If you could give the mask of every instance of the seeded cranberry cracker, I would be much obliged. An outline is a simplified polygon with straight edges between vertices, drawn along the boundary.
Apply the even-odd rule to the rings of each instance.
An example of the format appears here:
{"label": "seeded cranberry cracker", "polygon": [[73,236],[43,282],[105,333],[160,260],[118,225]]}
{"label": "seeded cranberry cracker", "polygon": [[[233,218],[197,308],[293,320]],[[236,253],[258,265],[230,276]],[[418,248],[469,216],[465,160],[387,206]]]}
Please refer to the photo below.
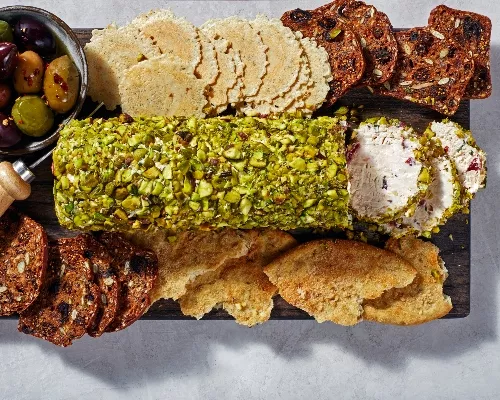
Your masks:
{"label": "seeded cranberry cracker", "polygon": [[116,275],[111,265],[112,261],[111,257],[103,245],[96,240],[89,234],[82,234],[77,237],[81,244],[75,251],[88,260],[92,269],[95,283],[99,288],[100,294],[96,300],[98,304],[97,316],[87,330],[89,336],[98,337],[104,333],[106,328],[114,319],[118,309],[118,283]]}
{"label": "seeded cranberry cracker", "polygon": [[315,39],[319,46],[324,47],[328,54],[330,64],[333,78],[330,84],[330,88],[325,105],[330,106],[351,88],[357,84],[361,78],[365,69],[365,62],[362,49],[359,41],[355,33],[337,17],[324,17],[322,12],[311,11],[296,9],[284,13],[281,18],[282,24],[295,31],[299,31],[306,37]]}
{"label": "seeded cranberry cracker", "polygon": [[440,5],[432,10],[427,24],[444,35],[453,39],[461,46],[471,51],[473,56],[474,64],[474,73],[465,92],[465,98],[470,99],[482,99],[491,96],[492,86],[490,68],[490,42],[492,25],[490,19],[486,16],[470,12],[453,9],[443,5]]}
{"label": "seeded cranberry cracker", "polygon": [[128,241],[119,233],[103,232],[98,239],[106,248],[112,258],[112,266],[117,275],[119,287],[118,302],[118,311],[113,321],[106,329],[107,333],[121,330],[127,327],[140,318],[150,305],[151,302],[149,294],[157,277],[158,271],[158,261],[154,252],[142,249],[132,244]]}
{"label": "seeded cranberry cracker", "polygon": [[464,95],[467,86],[474,72],[474,63],[467,50],[454,41],[446,37],[439,32],[431,28],[414,28],[406,31],[396,32],[399,49],[397,70],[392,78],[383,84],[372,88],[376,93],[410,101],[433,109],[445,115],[453,115],[457,110]]}
{"label": "seeded cranberry cracker", "polygon": [[49,246],[49,261],[46,280],[44,281],[40,295],[34,303],[20,314],[18,327],[19,331],[51,342],[56,345],[64,347],[71,345],[74,340],[83,336],[96,317],[98,308],[98,299],[100,295],[99,287],[93,281],[93,272],[88,259],[82,255],[82,239],[78,238],[61,239]]}
{"label": "seeded cranberry cracker", "polygon": [[40,291],[45,276],[48,258],[48,246],[46,233],[42,226],[26,216],[20,214],[10,208],[0,219],[0,315],[9,315],[23,311],[34,302]]}
{"label": "seeded cranberry cracker", "polygon": [[397,60],[398,48],[392,25],[388,17],[385,13],[379,11],[373,6],[360,1],[346,0],[337,0],[316,9],[315,11],[323,14],[324,18],[340,19],[342,23],[356,33],[361,45],[366,64],[366,66],[363,76],[356,86],[366,86],[379,84],[383,83],[391,78],[396,67]]}

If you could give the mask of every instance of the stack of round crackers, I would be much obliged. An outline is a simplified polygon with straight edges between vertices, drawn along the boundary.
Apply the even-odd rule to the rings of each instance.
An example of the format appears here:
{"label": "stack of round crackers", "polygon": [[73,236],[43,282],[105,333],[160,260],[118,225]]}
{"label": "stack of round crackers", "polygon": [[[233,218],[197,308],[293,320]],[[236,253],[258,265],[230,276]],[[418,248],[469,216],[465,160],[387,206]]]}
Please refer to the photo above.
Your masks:
{"label": "stack of round crackers", "polygon": [[307,38],[283,25],[279,19],[270,19],[264,16],[257,16],[253,21],[238,17],[210,20],[198,28],[167,10],[155,10],[139,16],[126,26],[118,27],[113,25],[101,30],[94,30],[92,38],[85,49],[89,65],[90,82],[89,93],[93,101],[102,102],[110,111],[121,105],[123,112],[135,116],[213,116],[221,113],[231,106],[240,114],[251,115],[266,115],[285,112],[300,112],[310,114],[323,104],[327,96],[332,75],[327,52],[313,39]]}

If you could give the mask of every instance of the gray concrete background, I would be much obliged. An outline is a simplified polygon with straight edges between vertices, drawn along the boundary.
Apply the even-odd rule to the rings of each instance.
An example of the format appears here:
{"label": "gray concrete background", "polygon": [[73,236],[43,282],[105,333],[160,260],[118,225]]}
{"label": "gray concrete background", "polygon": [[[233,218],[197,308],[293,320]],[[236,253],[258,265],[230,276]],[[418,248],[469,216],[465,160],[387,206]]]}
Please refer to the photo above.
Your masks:
{"label": "gray concrete background", "polygon": [[[494,92],[490,99],[472,102],[472,128],[478,142],[488,153],[488,187],[477,196],[472,208],[472,311],[467,319],[437,321],[424,326],[406,328],[388,327],[365,323],[349,328],[307,321],[272,321],[250,330],[229,321],[140,321],[125,331],[95,340],[85,337],[66,350],[18,333],[15,321],[0,321],[0,399],[213,399],[239,399],[262,398],[285,399],[345,399],[498,399],[500,390],[499,290],[500,238],[499,228],[500,218],[496,207],[500,206],[500,71],[498,66],[500,57],[500,5],[498,1],[450,0],[447,5],[488,14],[493,22],[492,53]],[[294,7],[309,8],[319,5],[324,1],[192,1],[54,0],[26,1],[22,4],[36,5],[56,13],[72,27],[89,27],[104,26],[111,22],[124,23],[141,11],[168,6],[197,25],[212,17],[221,17],[237,14],[251,18],[261,11],[273,17]],[[372,0],[373,4],[389,15],[395,27],[425,26],[429,11],[438,4],[438,0]],[[0,6],[9,5],[5,0],[0,0]]]}

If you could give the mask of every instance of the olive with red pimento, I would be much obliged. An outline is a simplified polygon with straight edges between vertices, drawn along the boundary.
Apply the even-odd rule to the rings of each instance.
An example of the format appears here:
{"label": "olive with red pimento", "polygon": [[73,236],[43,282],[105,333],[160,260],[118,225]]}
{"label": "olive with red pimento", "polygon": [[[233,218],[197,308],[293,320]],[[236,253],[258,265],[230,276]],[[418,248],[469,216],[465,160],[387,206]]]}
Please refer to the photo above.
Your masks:
{"label": "olive with red pimento", "polygon": [[0,21],[0,148],[6,148],[16,145],[22,138],[23,134],[30,137],[40,137],[50,132],[54,125],[56,115],[67,113],[75,106],[78,97],[80,82],[80,77],[76,66],[68,55],[61,55],[53,34],[43,23],[33,18],[21,17],[17,21]]}

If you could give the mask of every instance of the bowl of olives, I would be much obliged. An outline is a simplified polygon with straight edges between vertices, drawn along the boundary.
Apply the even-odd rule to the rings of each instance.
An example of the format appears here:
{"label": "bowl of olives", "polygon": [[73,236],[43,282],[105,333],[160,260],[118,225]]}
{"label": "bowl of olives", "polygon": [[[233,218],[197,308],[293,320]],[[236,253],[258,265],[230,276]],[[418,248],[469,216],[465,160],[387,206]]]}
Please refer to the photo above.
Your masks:
{"label": "bowl of olives", "polygon": [[47,11],[39,8],[26,6],[9,6],[0,8],[0,155],[20,155],[32,153],[49,146],[57,140],[61,128],[78,115],[85,100],[88,82],[87,64],[83,48],[75,34],[61,19]]}

